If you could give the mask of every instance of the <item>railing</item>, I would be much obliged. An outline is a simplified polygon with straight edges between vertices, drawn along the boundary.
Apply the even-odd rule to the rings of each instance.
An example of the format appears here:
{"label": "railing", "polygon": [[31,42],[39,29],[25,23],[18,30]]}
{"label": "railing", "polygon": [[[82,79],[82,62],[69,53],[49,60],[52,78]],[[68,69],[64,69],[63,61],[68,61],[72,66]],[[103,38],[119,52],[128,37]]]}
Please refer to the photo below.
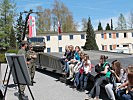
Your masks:
{"label": "railing", "polygon": [[39,68],[48,70],[53,71],[57,73],[61,73],[62,71],[62,65],[60,61],[60,57],[55,56],[47,53],[38,53],[37,59],[35,60],[37,60],[36,63],[37,67]]}

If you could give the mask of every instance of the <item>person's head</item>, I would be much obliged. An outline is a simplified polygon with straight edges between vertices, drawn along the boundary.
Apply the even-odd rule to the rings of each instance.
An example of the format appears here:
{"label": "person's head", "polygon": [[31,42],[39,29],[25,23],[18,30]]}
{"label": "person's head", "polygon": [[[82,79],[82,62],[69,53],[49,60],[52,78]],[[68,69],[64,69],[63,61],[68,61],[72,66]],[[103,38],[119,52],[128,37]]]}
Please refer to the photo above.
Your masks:
{"label": "person's head", "polygon": [[33,46],[31,45],[29,45],[29,49],[32,50],[33,50]]}
{"label": "person's head", "polygon": [[103,64],[108,58],[108,56],[102,55],[100,57],[100,63]]}
{"label": "person's head", "polygon": [[67,44],[65,47],[65,51],[69,51],[69,46]]}
{"label": "person's head", "polygon": [[80,53],[80,58],[83,59],[84,59],[85,55],[85,53],[83,52]]}
{"label": "person's head", "polygon": [[21,48],[26,49],[27,47],[28,46],[26,41],[23,41],[21,44]]}
{"label": "person's head", "polygon": [[76,46],[75,49],[76,52],[79,52],[81,50],[79,46]]}
{"label": "person's head", "polygon": [[133,85],[133,65],[129,65],[127,69],[128,75],[128,81],[130,85]]}
{"label": "person's head", "polygon": [[112,68],[114,71],[114,63],[118,60],[113,60],[115,61],[112,61],[111,65],[112,63]]}
{"label": "person's head", "polygon": [[71,50],[72,52],[74,48],[71,44],[69,47],[70,52]]}
{"label": "person's head", "polygon": [[[117,75],[121,75],[120,74],[121,68],[122,70],[121,63],[119,61],[115,61],[114,64],[113,69]],[[123,68],[123,70],[124,70],[124,69]]]}

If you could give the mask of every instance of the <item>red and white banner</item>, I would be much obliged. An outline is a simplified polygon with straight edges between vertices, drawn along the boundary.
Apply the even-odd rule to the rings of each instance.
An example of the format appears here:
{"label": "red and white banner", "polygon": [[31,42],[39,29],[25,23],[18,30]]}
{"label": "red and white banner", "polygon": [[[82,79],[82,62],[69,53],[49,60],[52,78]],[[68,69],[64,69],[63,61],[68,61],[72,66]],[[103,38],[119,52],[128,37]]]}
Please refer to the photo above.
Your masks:
{"label": "red and white banner", "polygon": [[61,25],[59,21],[58,22],[58,34],[61,34]]}
{"label": "red and white banner", "polygon": [[29,21],[28,19],[29,27],[29,38],[34,37],[36,37],[36,30],[35,17],[31,16],[29,16]]}

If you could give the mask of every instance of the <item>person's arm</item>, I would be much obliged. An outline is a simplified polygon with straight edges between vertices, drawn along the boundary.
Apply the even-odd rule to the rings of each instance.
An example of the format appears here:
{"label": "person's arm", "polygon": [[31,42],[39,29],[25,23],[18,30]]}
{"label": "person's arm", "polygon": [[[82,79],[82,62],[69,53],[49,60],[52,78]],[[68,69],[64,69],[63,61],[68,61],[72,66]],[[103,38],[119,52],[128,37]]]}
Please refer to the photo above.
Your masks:
{"label": "person's arm", "polygon": [[109,71],[112,73],[113,73],[118,81],[119,83],[120,81],[120,79],[116,73],[112,70]]}
{"label": "person's arm", "polygon": [[121,85],[116,88],[119,89],[123,87],[128,86],[128,81],[126,82]]}
{"label": "person's arm", "polygon": [[102,74],[106,74],[108,71],[109,66],[105,66],[105,67],[104,71],[99,72]]}

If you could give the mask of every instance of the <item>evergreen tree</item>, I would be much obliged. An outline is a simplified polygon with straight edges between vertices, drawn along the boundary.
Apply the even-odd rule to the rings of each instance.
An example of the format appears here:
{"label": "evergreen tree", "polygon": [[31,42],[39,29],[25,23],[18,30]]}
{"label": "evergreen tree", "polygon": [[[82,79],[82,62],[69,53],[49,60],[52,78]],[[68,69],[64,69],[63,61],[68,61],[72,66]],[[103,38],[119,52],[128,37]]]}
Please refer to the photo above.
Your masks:
{"label": "evergreen tree", "polygon": [[98,32],[100,30],[103,30],[101,23],[102,22],[99,22],[98,28]]}
{"label": "evergreen tree", "polygon": [[[0,47],[1,46],[6,48],[9,47],[10,36],[12,25],[13,27],[14,18],[16,14],[15,11],[16,10],[15,7],[16,7],[14,2],[13,2],[10,0],[1,0],[0,5],[0,18],[1,16],[0,23],[0,34],[4,34],[2,36],[4,39],[1,38],[0,41],[3,41],[3,46],[1,43]],[[4,36],[6,37],[3,37]]]}
{"label": "evergreen tree", "polygon": [[86,34],[87,34],[86,38],[86,42],[84,47],[82,47],[86,50],[98,50],[98,48],[95,38],[94,30],[93,29],[93,25],[92,27],[90,16],[88,20]]}
{"label": "evergreen tree", "polygon": [[16,48],[16,43],[15,32],[12,26],[10,36],[10,48],[12,49]]}
{"label": "evergreen tree", "polygon": [[111,30],[109,23],[107,23],[106,30]]}
{"label": "evergreen tree", "polygon": [[118,19],[118,25],[117,29],[119,30],[123,30],[127,29],[126,20],[123,14],[121,13]]}
{"label": "evergreen tree", "polygon": [[111,30],[113,30],[113,22],[111,18]]}

